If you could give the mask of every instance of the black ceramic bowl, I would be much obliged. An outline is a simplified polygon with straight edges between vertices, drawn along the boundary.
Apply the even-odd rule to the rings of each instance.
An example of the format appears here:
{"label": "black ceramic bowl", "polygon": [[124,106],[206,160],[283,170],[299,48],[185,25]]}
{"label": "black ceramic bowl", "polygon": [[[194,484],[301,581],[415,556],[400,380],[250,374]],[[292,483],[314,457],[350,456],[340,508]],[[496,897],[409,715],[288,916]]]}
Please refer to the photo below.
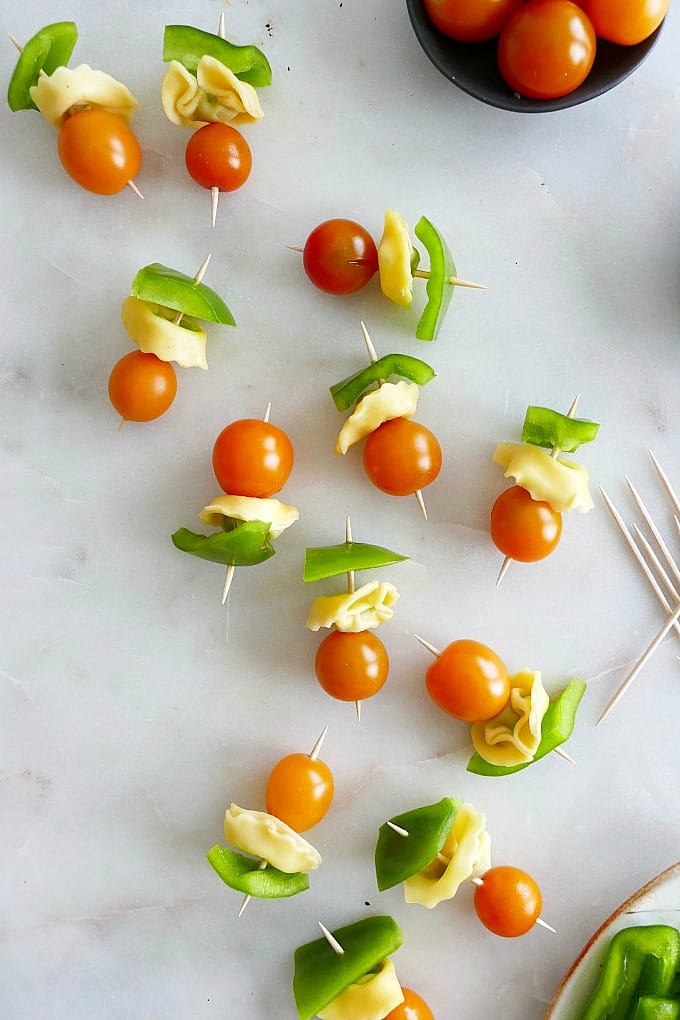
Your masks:
{"label": "black ceramic bowl", "polygon": [[647,57],[657,40],[664,23],[647,39],[635,46],[621,46],[598,39],[595,62],[586,80],[575,90],[567,95],[553,99],[537,100],[518,96],[506,85],[497,66],[496,54],[497,40],[481,43],[460,43],[448,38],[438,31],[430,21],[425,10],[424,0],[406,0],[407,9],[415,33],[425,53],[442,74],[465,92],[488,105],[515,112],[534,113],[554,111],[575,106],[605,93],[627,78]]}

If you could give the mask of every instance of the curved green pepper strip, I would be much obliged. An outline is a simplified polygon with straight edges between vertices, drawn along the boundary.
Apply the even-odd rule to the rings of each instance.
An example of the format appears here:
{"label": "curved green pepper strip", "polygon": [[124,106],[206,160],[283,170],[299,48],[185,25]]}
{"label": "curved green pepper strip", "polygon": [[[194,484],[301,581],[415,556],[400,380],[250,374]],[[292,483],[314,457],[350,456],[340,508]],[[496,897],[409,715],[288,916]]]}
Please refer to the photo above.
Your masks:
{"label": "curved green pepper strip", "polygon": [[444,797],[438,803],[411,810],[393,817],[391,821],[408,832],[408,836],[401,835],[385,823],[380,827],[375,852],[375,868],[379,892],[394,887],[421,871],[434,861],[444,845],[453,825],[455,817],[462,801]]}
{"label": "curved green pepper strip", "polygon": [[581,1020],[627,1020],[635,1015],[637,1000],[644,996],[654,996],[665,997],[672,984],[676,971],[680,966],[680,932],[671,926],[661,925],[649,925],[624,928],[615,934],[609,946],[599,980],[581,1016]]}
{"label": "curved green pepper strip", "polygon": [[263,869],[259,861],[237,853],[226,846],[214,845],[208,853],[206,858],[223,881],[231,888],[256,898],[271,899],[290,897],[309,889],[309,879],[306,873],[284,873],[270,865]]}
{"label": "curved green pepper strip", "polygon": [[435,371],[424,361],[405,354],[393,353],[380,358],[363,369],[330,387],[330,392],[338,411],[345,411],[354,404],[369,386],[392,376],[398,376],[409,380],[421,386],[435,378]]}
{"label": "curved green pepper strip", "polygon": [[306,548],[303,578],[304,582],[314,582],[352,571],[375,569],[399,562],[406,561],[407,557],[380,546],[364,543],[347,542],[331,546]]}
{"label": "curved green pepper strip", "polygon": [[368,973],[402,944],[403,938],[400,928],[389,915],[377,915],[335,930],[332,933],[344,950],[343,954],[337,954],[324,937],[301,946],[295,951],[294,960],[293,994],[300,1020],[313,1020],[321,1009],[336,998],[347,988]]}
{"label": "curved green pepper strip", "polygon": [[164,32],[163,57],[164,62],[176,60],[195,76],[200,58],[205,55],[212,56],[228,68],[241,80],[255,87],[270,86],[272,79],[271,67],[263,52],[253,45],[235,45],[218,36],[190,26],[178,25],[167,25]]}
{"label": "curved green pepper strip", "polygon": [[276,553],[267,537],[271,524],[266,522],[254,521],[238,522],[233,529],[226,531],[219,531],[207,536],[181,528],[171,536],[173,544],[179,550],[209,561],[227,566],[251,566],[264,562]]}
{"label": "curved green pepper strip", "polygon": [[665,998],[657,996],[643,996],[638,1001],[633,1020],[678,1020],[680,1017],[680,1000]]}
{"label": "curved green pepper strip", "polygon": [[568,740],[573,731],[577,709],[586,689],[586,684],[579,678],[573,678],[555,701],[551,702],[542,720],[541,741],[532,761],[509,767],[493,765],[485,761],[476,751],[467,764],[467,771],[474,774],[495,777],[504,776],[525,769]]}
{"label": "curved green pepper strip", "polygon": [[551,409],[537,406],[528,406],[520,440],[540,447],[551,448],[557,447],[561,451],[569,453],[575,452],[580,445],[595,440],[599,427],[599,423],[583,419],[572,418]]}
{"label": "curved green pepper strip", "polygon": [[216,292],[201,282],[197,282],[187,275],[158,263],[153,263],[139,270],[131,285],[131,295],[140,299],[166,307],[201,320],[224,325],[236,326],[235,320],[226,305]]}
{"label": "curved green pepper strip", "polygon": [[22,49],[9,84],[7,97],[8,105],[13,112],[24,109],[38,110],[30,95],[30,88],[36,85],[41,73],[49,75],[58,67],[67,65],[78,38],[78,31],[74,22],[67,21],[50,24],[44,27],[26,42]]}
{"label": "curved green pepper strip", "polygon": [[444,239],[434,226],[426,217],[422,216],[414,228],[414,232],[428,252],[430,263],[426,291],[428,300],[416,328],[416,339],[431,341],[436,339],[450,302],[455,287],[447,281],[451,277],[456,276],[456,267],[451,253]]}

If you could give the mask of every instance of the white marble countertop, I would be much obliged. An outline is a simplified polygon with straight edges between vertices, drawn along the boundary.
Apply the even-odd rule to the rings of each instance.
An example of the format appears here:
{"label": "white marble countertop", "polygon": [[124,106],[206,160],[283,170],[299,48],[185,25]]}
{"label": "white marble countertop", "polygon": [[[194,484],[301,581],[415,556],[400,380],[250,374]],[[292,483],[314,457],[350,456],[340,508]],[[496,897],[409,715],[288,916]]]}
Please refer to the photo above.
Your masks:
{"label": "white marble countertop", "polygon": [[[292,952],[318,934],[318,918],[332,928],[373,913],[392,913],[405,934],[395,962],[401,982],[421,991],[439,1020],[540,1020],[560,977],[588,936],[625,896],[678,858],[678,638],[667,639],[606,723],[594,726],[602,708],[664,621],[664,613],[615,528],[598,492],[602,485],[631,522],[637,520],[623,475],[635,481],[679,551],[672,516],[647,452],[651,449],[680,488],[678,354],[680,182],[680,12],[674,6],[650,59],[616,90],[571,111],[527,117],[487,108],[446,82],[423,56],[401,2],[353,0],[167,0],[163,5],[81,0],[61,9],[41,0],[1,8],[0,35],[26,39],[48,21],[74,18],[81,33],[73,60],[102,68],[127,83],[142,104],[134,125],[145,155],[138,183],[145,196],[92,197],[71,183],[58,163],[53,130],[37,114],[0,112],[4,302],[0,368],[2,423],[0,734],[0,1013],[9,1020],[53,1018],[293,1019]],[[485,931],[474,916],[470,888],[432,912],[405,905],[400,890],[378,894],[371,862],[377,826],[390,815],[444,796],[464,797],[486,813],[494,863],[514,863],[535,875],[544,893],[543,916],[559,930],[503,941]],[[208,195],[187,178],[182,159],[187,135],[164,119],[158,100],[163,27],[177,21],[214,31],[223,9],[229,38],[262,46],[275,72],[262,123],[245,130],[253,151],[254,171],[242,191],[222,196],[215,231],[210,226]],[[589,684],[569,747],[575,767],[553,756],[515,776],[494,780],[468,775],[469,729],[436,710],[424,688],[428,654],[411,636],[416,631],[438,646],[468,636],[492,646],[512,669],[539,668],[551,693],[577,674]],[[424,212],[450,240],[461,276],[488,284],[487,292],[457,291],[439,340],[427,346],[412,338],[417,314],[388,306],[375,284],[345,299],[315,291],[287,244],[302,244],[314,225],[335,215],[356,219],[379,237],[386,207],[396,208],[413,224]],[[175,551],[168,536],[180,526],[198,527],[197,511],[216,493],[209,457],[215,435],[232,419],[262,415],[267,404],[295,444],[296,466],[282,496],[300,509],[300,522],[278,541],[276,557],[260,568],[239,569],[226,607],[221,606],[221,569]],[[326,697],[312,673],[318,637],[303,628],[313,591],[300,580],[305,547],[341,541],[347,513],[358,541],[378,541],[412,558],[384,573],[402,592],[393,620],[380,632],[393,660],[390,680],[357,721],[352,706]],[[306,894],[276,903],[254,901],[239,921],[239,896],[221,883],[205,860],[230,801],[261,809],[271,765],[289,751],[308,750],[328,723],[323,756],[335,773],[336,797],[331,813],[309,836],[325,857]],[[566,409],[577,392],[582,415],[602,422],[598,440],[580,453],[591,474],[595,511],[567,516],[560,548],[540,565],[514,566],[496,590],[500,556],[488,537],[488,510],[505,483],[491,456],[496,441],[517,438],[528,403]],[[137,269],[155,260],[192,274],[211,251],[206,282],[226,298],[239,326],[210,329],[208,372],[181,370],[177,401],[157,422],[119,428],[105,391],[111,366],[130,348],[118,311]],[[427,494],[427,523],[411,498],[390,499],[367,484],[358,455],[335,459],[331,450],[340,421],[326,388],[363,364],[362,318],[379,352],[402,351],[430,360],[438,375],[421,397],[419,416],[441,439],[445,467]],[[0,66],[7,82],[15,59],[8,42]]]}

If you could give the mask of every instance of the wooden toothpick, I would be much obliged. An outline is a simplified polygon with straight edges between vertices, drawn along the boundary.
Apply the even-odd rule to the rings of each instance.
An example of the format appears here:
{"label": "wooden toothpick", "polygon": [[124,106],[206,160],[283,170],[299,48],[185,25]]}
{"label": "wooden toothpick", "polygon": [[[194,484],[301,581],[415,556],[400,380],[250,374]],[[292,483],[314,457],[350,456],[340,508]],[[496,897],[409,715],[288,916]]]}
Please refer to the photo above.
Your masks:
{"label": "wooden toothpick", "polygon": [[[349,570],[346,575],[347,579],[347,590],[348,594],[353,594],[355,591],[355,574],[354,570]],[[349,516],[347,516],[345,524],[345,539],[346,543],[351,543],[352,541],[351,521]],[[355,706],[358,723],[361,721],[361,700],[356,700]]]}
{"label": "wooden toothpick", "polygon": [[[370,362],[375,363],[378,359],[376,351],[366,327],[365,323],[361,320],[360,324],[364,340],[369,356]],[[422,492],[419,488],[414,494],[417,502],[426,521],[427,519],[427,511]],[[384,380],[379,380],[381,386]]]}
{"label": "wooden toothpick", "polygon": [[[496,587],[499,586],[509,567],[512,561],[512,557],[508,556],[505,556],[500,569],[496,582]],[[580,398],[580,394],[577,394],[571,404],[566,416],[570,418],[574,416]],[[560,451],[559,447],[556,446],[552,448],[550,454],[551,458],[556,459]]]}
{"label": "wooden toothpick", "polygon": [[321,921],[318,921],[319,928],[321,929],[323,935],[326,939],[333,950],[338,955],[343,955],[345,951],[343,947],[335,937],[325,926]]}
{"label": "wooden toothpick", "polygon": [[[218,208],[220,189],[215,185],[210,188],[211,214],[211,223],[213,228],[215,227]],[[225,37],[224,11],[220,12],[217,32],[217,36],[223,40]]]}

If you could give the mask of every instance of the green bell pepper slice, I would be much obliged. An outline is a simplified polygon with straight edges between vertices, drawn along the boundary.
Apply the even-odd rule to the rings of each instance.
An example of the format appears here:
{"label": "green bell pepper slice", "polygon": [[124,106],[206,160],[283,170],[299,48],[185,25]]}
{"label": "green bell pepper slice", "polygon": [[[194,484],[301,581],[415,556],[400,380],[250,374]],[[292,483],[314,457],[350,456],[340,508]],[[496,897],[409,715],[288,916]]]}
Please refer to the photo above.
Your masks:
{"label": "green bell pepper slice", "polygon": [[631,1020],[635,1017],[638,999],[648,996],[666,997],[680,964],[680,932],[671,926],[663,925],[647,925],[625,928],[616,933],[609,945],[599,980],[581,1016],[581,1020]]}
{"label": "green bell pepper slice", "polygon": [[263,869],[258,860],[239,854],[227,847],[215,844],[208,853],[207,859],[219,876],[230,888],[254,897],[264,899],[274,899],[290,897],[309,889],[309,879],[306,873],[284,873],[270,865]]}
{"label": "green bell pepper slice", "polygon": [[344,411],[351,407],[370,386],[392,376],[398,376],[409,380],[421,386],[435,378],[435,371],[424,361],[405,354],[393,353],[380,358],[363,369],[330,387],[330,392],[338,411]]}
{"label": "green bell pepper slice", "polygon": [[383,547],[371,544],[346,541],[339,545],[306,548],[303,578],[304,582],[314,582],[333,577],[352,571],[375,569],[404,561],[409,558]]}
{"label": "green bell pepper slice", "polygon": [[586,688],[585,682],[577,677],[571,680],[561,694],[549,706],[542,720],[541,741],[532,761],[508,767],[497,766],[487,762],[475,751],[467,764],[467,771],[474,774],[493,777],[499,777],[523,770],[536,762],[568,740],[573,731],[577,710]]}
{"label": "green bell pepper slice", "polygon": [[678,1020],[680,1017],[680,1000],[666,998],[655,996],[643,996],[638,1001],[635,1012],[633,1016],[633,1020]]}
{"label": "green bell pepper slice", "polygon": [[426,286],[427,302],[416,328],[415,338],[426,341],[432,341],[436,339],[445,316],[455,287],[447,281],[456,275],[456,267],[451,253],[442,235],[426,217],[422,216],[414,228],[414,232],[426,249],[430,259],[429,276]]}
{"label": "green bell pepper slice", "polygon": [[371,916],[331,932],[345,951],[338,955],[324,937],[301,946],[294,953],[293,993],[300,1020],[313,1020],[321,1009],[336,998],[347,988],[368,973],[402,944],[403,938],[400,928],[389,915]]}
{"label": "green bell pepper slice", "polygon": [[267,537],[272,524],[258,521],[239,522],[230,530],[218,531],[208,536],[197,534],[182,527],[171,536],[172,541],[177,549],[208,561],[228,566],[251,566],[264,562],[275,554],[273,546]]}
{"label": "green bell pepper slice", "polygon": [[195,76],[200,58],[205,55],[212,56],[228,68],[241,80],[255,87],[270,86],[272,79],[271,67],[264,53],[254,45],[235,45],[216,35],[190,26],[180,25],[169,25],[165,27],[163,45],[163,58],[165,62],[176,60]]}
{"label": "green bell pepper slice", "polygon": [[599,427],[599,423],[584,419],[573,418],[551,409],[537,406],[528,406],[521,435],[521,441],[541,447],[558,449],[568,453],[575,452],[580,445],[595,440]]}
{"label": "green bell pepper slice", "polygon": [[224,325],[235,326],[235,320],[226,305],[216,292],[202,283],[174,269],[169,268],[159,263],[153,263],[139,270],[132,283],[130,293],[134,297],[169,308],[200,320]]}
{"label": "green bell pepper slice", "polygon": [[393,817],[391,821],[408,832],[408,837],[396,832],[386,822],[380,827],[375,852],[375,866],[378,889],[383,891],[402,883],[407,879],[421,871],[434,861],[447,839],[462,801],[444,797],[437,803],[414,809]]}
{"label": "green bell pepper slice", "polygon": [[30,95],[30,88],[36,85],[41,74],[51,75],[58,67],[67,65],[78,38],[78,31],[74,22],[64,21],[45,26],[26,42],[21,51],[9,83],[7,97],[8,105],[13,112],[24,109],[38,110]]}

